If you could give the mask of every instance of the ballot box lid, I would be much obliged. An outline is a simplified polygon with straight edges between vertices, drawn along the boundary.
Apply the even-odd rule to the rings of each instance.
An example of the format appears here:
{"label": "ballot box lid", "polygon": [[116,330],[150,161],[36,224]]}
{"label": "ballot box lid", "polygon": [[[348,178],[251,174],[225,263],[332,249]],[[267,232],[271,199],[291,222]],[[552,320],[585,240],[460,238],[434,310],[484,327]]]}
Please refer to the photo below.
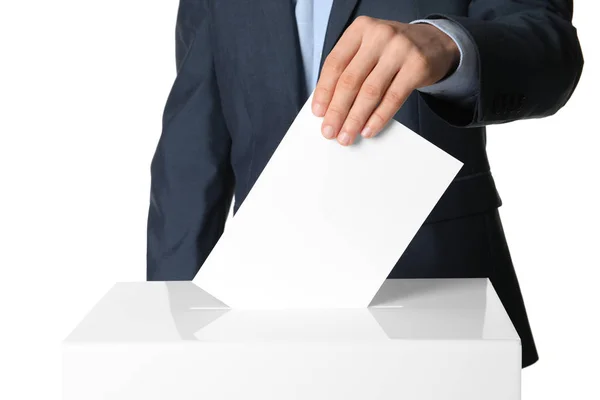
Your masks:
{"label": "ballot box lid", "polygon": [[179,343],[189,345],[199,345],[218,342],[227,343],[253,342],[266,344],[312,342],[342,343],[353,342],[384,342],[408,340],[520,340],[489,279],[387,279],[368,308],[346,309],[232,309],[191,282],[132,282],[115,284],[78,325],[64,341],[65,345],[116,343]]}

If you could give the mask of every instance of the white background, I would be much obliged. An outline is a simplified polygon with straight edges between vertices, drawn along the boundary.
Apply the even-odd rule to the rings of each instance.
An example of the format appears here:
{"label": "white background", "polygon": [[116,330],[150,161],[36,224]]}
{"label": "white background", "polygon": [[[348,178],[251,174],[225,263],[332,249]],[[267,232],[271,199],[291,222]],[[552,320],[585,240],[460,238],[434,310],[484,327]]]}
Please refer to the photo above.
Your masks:
{"label": "white background", "polygon": [[[145,279],[145,234],[149,187],[149,164],[160,133],[161,113],[174,76],[174,24],[178,1],[108,0],[97,2],[68,0],[46,1],[0,2],[0,399],[46,399],[60,397],[60,342],[114,282]],[[578,89],[567,106],[553,117],[489,128],[489,153],[495,178],[505,205],[500,209],[542,360],[523,374],[523,399],[599,399],[600,342],[598,282],[600,278],[600,178],[598,110],[600,86],[600,49],[597,38],[599,7],[594,0],[577,1],[574,22],[578,28],[586,62]]]}

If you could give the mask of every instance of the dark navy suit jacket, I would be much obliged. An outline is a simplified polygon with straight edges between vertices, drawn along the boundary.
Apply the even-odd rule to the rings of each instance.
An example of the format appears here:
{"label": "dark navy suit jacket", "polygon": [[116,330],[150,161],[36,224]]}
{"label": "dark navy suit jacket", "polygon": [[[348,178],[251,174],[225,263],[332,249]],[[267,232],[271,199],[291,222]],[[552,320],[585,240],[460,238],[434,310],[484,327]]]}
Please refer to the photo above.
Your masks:
{"label": "dark navy suit jacket", "polygon": [[[162,133],[152,164],[151,200],[148,222],[147,274],[148,280],[192,280],[222,233],[232,198],[235,193],[235,211],[242,203],[306,99],[301,58],[291,0],[180,0],[176,34],[177,75],[165,107]],[[485,125],[548,116],[560,109],[570,97],[580,77],[583,60],[575,29],[572,25],[572,0],[334,0],[322,54],[326,57],[346,27],[359,15],[406,22],[421,18],[448,18],[460,24],[471,36],[477,48],[480,68],[478,94],[473,108],[466,109],[418,92],[413,93],[394,118],[463,162],[463,167],[394,269],[390,277],[490,277],[523,340],[525,366],[538,359],[521,297],[496,210],[501,204],[487,160]]]}

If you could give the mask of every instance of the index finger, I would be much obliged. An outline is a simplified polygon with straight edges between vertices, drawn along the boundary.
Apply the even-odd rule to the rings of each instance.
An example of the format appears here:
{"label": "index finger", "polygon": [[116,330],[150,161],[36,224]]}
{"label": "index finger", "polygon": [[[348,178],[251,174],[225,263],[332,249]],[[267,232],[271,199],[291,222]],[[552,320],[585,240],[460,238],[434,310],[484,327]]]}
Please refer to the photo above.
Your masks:
{"label": "index finger", "polygon": [[346,68],[359,50],[362,40],[362,30],[360,27],[362,19],[359,17],[344,33],[325,60],[320,76],[315,89],[312,101],[312,108],[313,114],[320,117],[324,116],[333,97],[334,91],[341,74]]}

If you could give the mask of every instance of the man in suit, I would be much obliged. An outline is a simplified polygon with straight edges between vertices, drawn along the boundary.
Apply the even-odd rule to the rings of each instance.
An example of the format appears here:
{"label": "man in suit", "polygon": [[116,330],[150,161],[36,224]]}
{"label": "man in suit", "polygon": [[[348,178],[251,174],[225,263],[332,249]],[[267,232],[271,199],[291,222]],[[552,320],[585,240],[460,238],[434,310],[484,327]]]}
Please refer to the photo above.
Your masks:
{"label": "man in suit", "polygon": [[148,227],[147,280],[192,280],[222,233],[232,198],[235,193],[234,211],[238,209],[303,104],[314,88],[312,111],[323,118],[322,136],[349,147],[359,135],[372,138],[392,117],[465,164],[390,274],[390,278],[444,278],[489,277],[522,339],[524,367],[539,359],[497,210],[501,204],[486,157],[486,125],[552,115],[564,105],[573,92],[581,74],[583,60],[572,18],[572,0],[180,0],[177,27],[176,57],[178,73],[165,107],[162,135],[152,162],[152,183]]}

